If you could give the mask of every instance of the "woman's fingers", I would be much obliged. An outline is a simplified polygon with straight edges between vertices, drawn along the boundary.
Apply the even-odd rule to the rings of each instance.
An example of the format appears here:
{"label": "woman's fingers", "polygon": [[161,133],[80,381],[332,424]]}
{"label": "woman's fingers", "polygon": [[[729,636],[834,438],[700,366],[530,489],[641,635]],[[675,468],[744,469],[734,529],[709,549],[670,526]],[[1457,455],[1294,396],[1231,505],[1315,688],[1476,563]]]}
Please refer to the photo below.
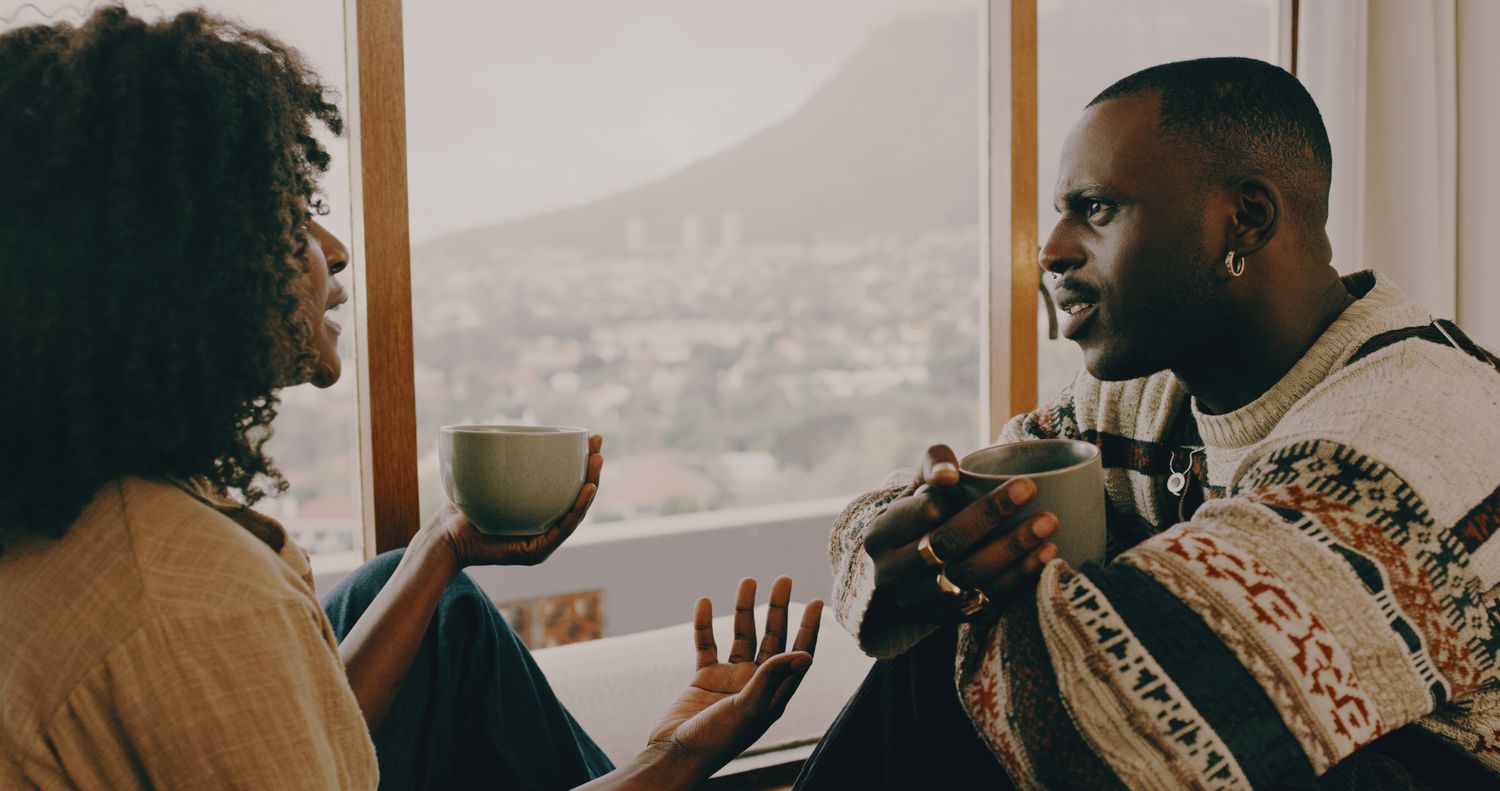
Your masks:
{"label": "woman's fingers", "polygon": [[[725,661],[730,663],[751,662],[763,664],[785,654],[788,634],[789,610],[793,582],[790,577],[780,576],[772,584],[765,634],[760,638],[758,653],[751,655],[756,648],[757,631],[754,612],[757,584],[754,578],[742,578],[737,590],[733,624],[734,638],[729,655]],[[694,628],[697,668],[701,668],[718,662],[717,645],[713,634],[712,605],[708,598],[699,598],[694,611]],[[804,607],[792,652],[811,654],[815,649],[821,622],[822,600],[813,600]]]}
{"label": "woman's fingers", "polygon": [[758,664],[785,650],[788,618],[788,606],[793,583],[790,577],[780,576],[773,583],[770,598],[765,632],[760,641],[760,648],[755,660]]}
{"label": "woman's fingers", "polygon": [[713,633],[712,612],[712,604],[710,598],[704,597],[698,600],[695,607],[694,620],[694,634],[696,654],[696,668],[700,669],[716,664],[718,660],[716,641]]}
{"label": "woman's fingers", "polygon": [[814,654],[821,624],[821,615],[823,604],[822,600],[814,599],[805,606],[803,611],[799,630],[793,644],[793,651]]}
{"label": "woman's fingers", "polygon": [[593,433],[589,438],[589,455],[586,470],[586,481],[593,483],[597,487],[600,482],[603,464],[602,447],[602,436]]}
{"label": "woman's fingers", "polygon": [[728,662],[752,661],[755,648],[756,634],[755,616],[753,611],[756,592],[756,581],[752,578],[745,578],[741,580],[737,593],[734,620],[734,638]]}
{"label": "woman's fingers", "polygon": [[794,652],[780,655],[774,659],[787,662],[788,672],[780,677],[771,695],[768,710],[771,721],[779,719],[802,681],[806,676],[806,670],[812,665],[812,656]]}
{"label": "woman's fingers", "polygon": [[573,507],[559,522],[539,537],[539,549],[544,551],[543,558],[548,555],[565,541],[579,526],[597,494],[597,484],[586,482],[580,491]]}
{"label": "woman's fingers", "polygon": [[764,722],[774,721],[781,713],[812,661],[811,655],[798,653],[778,654],[760,665],[739,695],[757,720],[763,716],[770,715]]}
{"label": "woman's fingers", "polygon": [[562,543],[581,523],[586,516],[597,494],[602,473],[603,457],[597,453],[602,444],[602,438],[598,435],[591,435],[590,440],[591,454],[587,461],[585,482],[569,510],[556,525],[543,535],[541,543],[548,553]]}
{"label": "woman's fingers", "polygon": [[598,485],[602,474],[602,468],[604,461],[604,457],[597,453],[589,455],[586,470],[586,481]]}

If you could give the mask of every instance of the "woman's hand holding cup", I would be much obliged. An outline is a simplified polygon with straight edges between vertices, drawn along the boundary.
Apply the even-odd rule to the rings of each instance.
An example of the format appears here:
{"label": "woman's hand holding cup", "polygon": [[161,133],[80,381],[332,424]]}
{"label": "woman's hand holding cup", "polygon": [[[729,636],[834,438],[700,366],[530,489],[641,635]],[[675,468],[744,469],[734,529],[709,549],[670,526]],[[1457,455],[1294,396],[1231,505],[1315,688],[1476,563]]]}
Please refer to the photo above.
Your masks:
{"label": "woman's hand holding cup", "polygon": [[598,491],[603,463],[601,436],[591,433],[588,437],[588,451],[583,484],[569,510],[545,531],[534,535],[500,535],[483,532],[452,503],[447,503],[437,512],[424,530],[432,532],[450,546],[458,568],[476,565],[536,565],[546,560],[574,531],[585,517]]}

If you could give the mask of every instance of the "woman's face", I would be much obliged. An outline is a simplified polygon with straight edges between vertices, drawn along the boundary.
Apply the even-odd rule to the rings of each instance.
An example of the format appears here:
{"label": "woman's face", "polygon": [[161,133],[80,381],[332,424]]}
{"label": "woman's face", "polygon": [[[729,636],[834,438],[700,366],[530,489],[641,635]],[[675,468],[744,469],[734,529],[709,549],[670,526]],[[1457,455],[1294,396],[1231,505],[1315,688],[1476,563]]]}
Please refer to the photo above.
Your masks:
{"label": "woman's face", "polygon": [[305,257],[308,267],[306,273],[297,280],[295,288],[301,302],[301,314],[313,330],[308,344],[315,357],[310,382],[320,388],[331,386],[338,380],[341,372],[341,361],[336,348],[342,327],[326,314],[347,301],[347,293],[334,276],[346,268],[349,258],[348,250],[340,240],[317,222],[309,220],[308,241]]}

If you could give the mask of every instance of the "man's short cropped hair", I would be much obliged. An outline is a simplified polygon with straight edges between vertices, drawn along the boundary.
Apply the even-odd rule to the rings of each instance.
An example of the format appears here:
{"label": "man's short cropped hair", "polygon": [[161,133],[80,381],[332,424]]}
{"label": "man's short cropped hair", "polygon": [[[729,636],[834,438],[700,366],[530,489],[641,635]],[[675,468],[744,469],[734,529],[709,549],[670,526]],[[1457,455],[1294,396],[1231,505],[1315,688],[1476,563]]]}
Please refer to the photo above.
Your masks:
{"label": "man's short cropped hair", "polygon": [[1249,58],[1219,57],[1169,63],[1141,70],[1109,86],[1089,103],[1090,107],[1113,98],[1150,94],[1161,97],[1159,128],[1188,144],[1185,154],[1217,185],[1225,185],[1245,176],[1262,175],[1277,183],[1304,233],[1320,232],[1326,224],[1332,165],[1331,147],[1321,115],[1312,97],[1295,76],[1272,64]]}

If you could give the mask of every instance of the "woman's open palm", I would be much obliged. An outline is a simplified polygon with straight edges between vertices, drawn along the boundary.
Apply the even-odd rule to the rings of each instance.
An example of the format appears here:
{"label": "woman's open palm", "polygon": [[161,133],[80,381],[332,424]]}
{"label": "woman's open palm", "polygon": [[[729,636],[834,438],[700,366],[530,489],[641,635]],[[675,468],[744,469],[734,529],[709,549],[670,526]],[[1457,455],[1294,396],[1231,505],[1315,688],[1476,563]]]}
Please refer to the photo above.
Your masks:
{"label": "woman's open palm", "polygon": [[713,756],[726,763],[756,741],[781,715],[812,662],[821,619],[822,601],[814,600],[805,607],[792,652],[785,652],[792,579],[780,576],[773,584],[765,634],[757,650],[754,605],[757,585],[754,579],[742,579],[737,593],[733,644],[727,661],[720,661],[712,627],[712,606],[709,598],[698,599],[694,618],[697,671],[686,691],[674,702],[650,736],[650,744],[668,743],[700,755]]}

